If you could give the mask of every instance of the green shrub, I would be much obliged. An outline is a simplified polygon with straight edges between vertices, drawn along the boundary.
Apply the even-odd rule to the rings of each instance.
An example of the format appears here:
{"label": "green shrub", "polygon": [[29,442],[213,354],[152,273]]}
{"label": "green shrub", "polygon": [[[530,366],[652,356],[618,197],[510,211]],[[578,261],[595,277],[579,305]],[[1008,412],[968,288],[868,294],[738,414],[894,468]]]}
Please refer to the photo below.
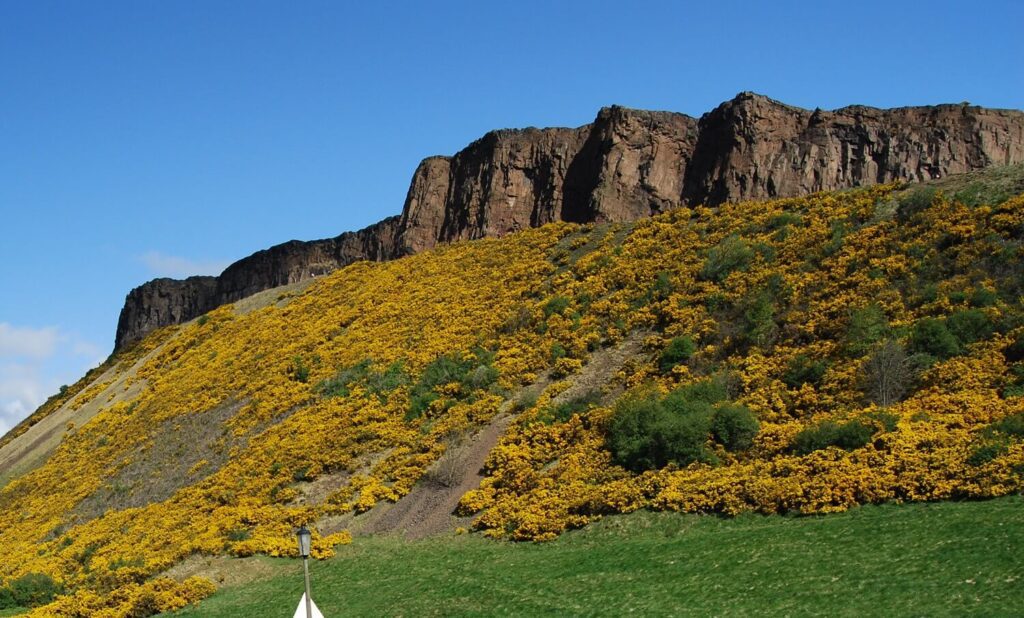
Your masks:
{"label": "green shrub", "polygon": [[301,356],[295,356],[292,361],[291,376],[293,380],[303,383],[307,383],[310,373],[310,369],[304,362]]}
{"label": "green shrub", "polygon": [[548,318],[555,314],[563,314],[570,304],[570,299],[563,296],[554,296],[547,301],[543,307],[543,311],[545,318]]}
{"label": "green shrub", "polygon": [[785,372],[782,377],[783,382],[788,386],[792,388],[798,388],[805,384],[820,385],[828,366],[826,362],[812,359],[806,355],[800,354],[791,360],[787,367]]}
{"label": "green shrub", "polygon": [[567,356],[567,351],[563,345],[558,342],[552,344],[550,351],[551,362],[557,361],[559,359]]}
{"label": "green shrub", "polygon": [[902,220],[907,220],[930,207],[937,193],[937,189],[933,187],[919,186],[905,193],[898,198],[899,205],[898,210],[898,217]]}
{"label": "green shrub", "polygon": [[871,350],[874,345],[885,338],[889,331],[888,319],[880,306],[876,304],[871,304],[866,307],[855,310],[851,313],[845,339],[845,347],[852,356],[859,357]]}
{"label": "green shrub", "polygon": [[690,359],[696,351],[696,345],[690,337],[686,336],[681,336],[672,339],[663,351],[659,359],[659,367],[662,373],[670,371],[673,367]]}
{"label": "green shrub", "polygon": [[30,607],[37,607],[51,602],[56,596],[62,592],[61,586],[48,575],[40,573],[28,573],[6,584],[15,606]]}
{"label": "green shrub", "polygon": [[868,415],[869,419],[876,421],[880,424],[885,432],[892,432],[896,430],[898,426],[899,416],[885,411],[877,411]]}
{"label": "green shrub", "polygon": [[946,320],[946,326],[950,333],[963,345],[969,344],[990,338],[994,331],[994,326],[986,313],[979,309],[971,309],[953,313]]}
{"label": "green shrub", "polygon": [[998,300],[998,296],[997,292],[980,287],[977,287],[971,294],[969,300],[971,306],[978,308],[990,307],[996,304]]}
{"label": "green shrub", "polygon": [[0,610],[10,609],[18,606],[10,589],[6,587],[0,587]]}
{"label": "green shrub", "polygon": [[682,412],[672,409],[656,396],[625,398],[618,403],[608,428],[607,445],[612,454],[614,462],[635,472],[659,469],[671,463],[683,466],[696,461],[714,462],[714,457],[705,446],[710,429],[710,416],[706,405]]}
{"label": "green shrub", "polygon": [[439,357],[425,367],[419,379],[412,387],[410,395],[410,406],[406,415],[407,420],[418,418],[429,408],[430,404],[441,397],[435,392],[436,387],[454,383],[458,383],[461,396],[469,395],[475,390],[487,388],[497,381],[500,373],[493,367],[494,353],[478,347],[473,350],[471,355],[465,356],[459,353],[446,354]]}
{"label": "green shrub", "polygon": [[924,318],[916,322],[910,336],[910,348],[915,352],[929,355],[941,359],[947,359],[958,354],[960,350],[960,345],[957,339],[948,329],[942,321],[934,318]]}
{"label": "green shrub", "polygon": [[325,397],[347,397],[350,393],[350,388],[353,384],[363,381],[370,370],[372,363],[371,359],[366,358],[352,366],[339,369],[334,378],[322,381],[317,387],[317,391]]}
{"label": "green shrub", "polygon": [[1004,435],[1019,438],[1024,438],[1024,413],[1019,413],[1007,416],[1000,420],[990,424],[986,429],[987,433],[997,432]]}
{"label": "green shrub", "polygon": [[967,459],[967,463],[973,466],[980,466],[993,460],[1005,453],[1007,450],[1007,443],[996,441],[994,442],[987,442],[980,445],[974,449]]}
{"label": "green shrub", "polygon": [[395,361],[382,371],[377,371],[372,368],[373,364],[372,360],[367,358],[349,367],[345,367],[339,370],[334,377],[323,381],[315,388],[323,397],[347,397],[351,392],[351,388],[357,385],[362,385],[368,394],[379,396],[382,402],[387,400],[387,394],[401,386],[409,384],[409,376],[405,371],[403,361]]}
{"label": "green shrub", "polygon": [[601,400],[601,392],[595,390],[562,403],[548,408],[542,415],[543,420],[554,422],[565,422],[571,419],[575,415],[586,411],[594,407]]}
{"label": "green shrub", "polygon": [[773,230],[777,230],[781,228],[802,223],[802,217],[796,213],[790,212],[784,212],[774,216],[768,221],[768,229]]}
{"label": "green shrub", "polygon": [[427,411],[432,403],[440,398],[436,393],[430,391],[421,393],[413,393],[410,397],[410,405],[405,415],[405,420],[410,421],[420,417]]}
{"label": "green shrub", "polygon": [[659,272],[656,276],[655,281],[646,293],[646,300],[649,302],[659,301],[667,299],[673,291],[673,286],[671,282],[670,274],[666,272]]}
{"label": "green shrub", "polygon": [[711,422],[711,432],[715,439],[731,452],[747,449],[751,446],[759,428],[759,424],[752,412],[745,406],[733,403],[722,403],[717,406],[713,414]]}
{"label": "green shrub", "polygon": [[773,297],[766,291],[762,291],[747,302],[743,315],[744,323],[744,335],[751,344],[762,346],[770,345],[774,340],[778,329],[775,319],[776,308]]}
{"label": "green shrub", "polygon": [[852,450],[864,446],[872,439],[873,429],[862,422],[854,420],[841,424],[832,421],[828,421],[804,429],[795,436],[792,448],[795,453],[803,455],[831,446],[835,446],[847,450]]}
{"label": "green shrub", "polygon": [[705,263],[701,271],[701,277],[706,280],[721,282],[731,273],[737,270],[742,270],[748,267],[754,256],[754,252],[744,240],[734,234],[726,237],[715,246],[709,250]]}
{"label": "green shrub", "polygon": [[724,377],[714,379],[702,380],[676,389],[666,396],[666,400],[672,405],[681,405],[681,402],[699,402],[710,406],[727,400],[729,395]]}

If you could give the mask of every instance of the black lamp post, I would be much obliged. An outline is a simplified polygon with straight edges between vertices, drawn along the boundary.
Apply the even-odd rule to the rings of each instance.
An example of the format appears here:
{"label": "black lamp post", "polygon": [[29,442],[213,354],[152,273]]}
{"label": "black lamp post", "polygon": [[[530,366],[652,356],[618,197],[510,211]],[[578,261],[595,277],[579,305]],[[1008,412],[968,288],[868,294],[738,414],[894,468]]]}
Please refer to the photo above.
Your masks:
{"label": "black lamp post", "polygon": [[310,554],[311,540],[311,533],[307,527],[303,524],[297,532],[299,549],[299,553],[303,560],[305,585],[305,598],[306,614],[307,618],[312,618],[312,603],[310,593],[310,581],[308,565],[308,558]]}

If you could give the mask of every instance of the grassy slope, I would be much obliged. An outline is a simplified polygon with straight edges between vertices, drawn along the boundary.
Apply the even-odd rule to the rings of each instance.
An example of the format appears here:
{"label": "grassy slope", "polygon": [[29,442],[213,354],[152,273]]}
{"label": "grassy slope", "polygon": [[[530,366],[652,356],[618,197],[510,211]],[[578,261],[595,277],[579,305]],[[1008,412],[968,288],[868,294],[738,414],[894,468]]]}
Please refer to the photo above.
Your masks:
{"label": "grassy slope", "polygon": [[[358,539],[332,559],[312,564],[314,598],[327,616],[349,615],[617,615],[631,611],[646,615],[688,614],[703,615],[865,615],[1012,615],[1024,605],[1024,564],[1018,552],[1024,545],[1024,498],[1016,496],[982,502],[866,506],[846,513],[819,517],[742,516],[735,519],[650,512],[614,517],[546,544],[509,544],[472,537],[438,538],[415,542],[381,538]],[[276,560],[282,574],[273,579],[224,591],[174,616],[287,616],[293,611],[303,587],[298,561]]]}

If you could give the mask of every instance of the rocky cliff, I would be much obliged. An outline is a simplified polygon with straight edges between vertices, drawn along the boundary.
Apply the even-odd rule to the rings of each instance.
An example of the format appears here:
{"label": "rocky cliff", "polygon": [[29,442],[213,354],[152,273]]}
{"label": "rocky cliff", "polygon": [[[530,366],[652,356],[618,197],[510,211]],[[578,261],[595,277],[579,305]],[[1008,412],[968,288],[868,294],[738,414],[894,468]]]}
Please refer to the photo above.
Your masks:
{"label": "rocky cliff", "polygon": [[900,180],[919,181],[980,168],[1024,161],[1024,112],[986,109],[963,104],[881,110],[857,105],[830,111],[798,109],[756,94],[743,93],[698,119],[681,114],[611,107],[602,109],[593,123],[581,127],[492,131],[453,156],[425,158],[414,173],[402,213],[359,231],[310,242],[293,241],[258,252],[229,266],[220,276],[153,280],[129,292],[120,316],[115,342],[118,349],[162,325],[185,322],[223,303],[232,302],[261,290],[317,276],[358,260],[389,260],[453,241],[500,235],[558,220],[578,222],[630,221],[686,204],[717,204],[733,200],[781,197]]}

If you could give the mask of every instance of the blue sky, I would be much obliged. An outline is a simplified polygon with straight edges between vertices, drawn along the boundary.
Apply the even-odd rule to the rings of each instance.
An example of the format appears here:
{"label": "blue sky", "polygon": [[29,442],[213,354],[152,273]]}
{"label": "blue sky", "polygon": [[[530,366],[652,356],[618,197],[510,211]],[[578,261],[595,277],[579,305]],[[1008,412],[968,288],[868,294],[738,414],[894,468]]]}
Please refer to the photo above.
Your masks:
{"label": "blue sky", "polygon": [[451,154],[491,128],[532,126],[576,126],[589,122],[600,107],[613,104],[700,114],[741,91],[753,90],[797,106],[830,108],[856,103],[883,107],[965,101],[992,107],[1024,108],[1023,3],[1015,1],[935,2],[640,2],[392,3],[298,2],[0,0],[0,254],[0,433],[110,352],[120,304],[128,290],[155,276],[214,274],[235,259],[282,241],[333,236],[399,212],[415,165],[426,155]]}

